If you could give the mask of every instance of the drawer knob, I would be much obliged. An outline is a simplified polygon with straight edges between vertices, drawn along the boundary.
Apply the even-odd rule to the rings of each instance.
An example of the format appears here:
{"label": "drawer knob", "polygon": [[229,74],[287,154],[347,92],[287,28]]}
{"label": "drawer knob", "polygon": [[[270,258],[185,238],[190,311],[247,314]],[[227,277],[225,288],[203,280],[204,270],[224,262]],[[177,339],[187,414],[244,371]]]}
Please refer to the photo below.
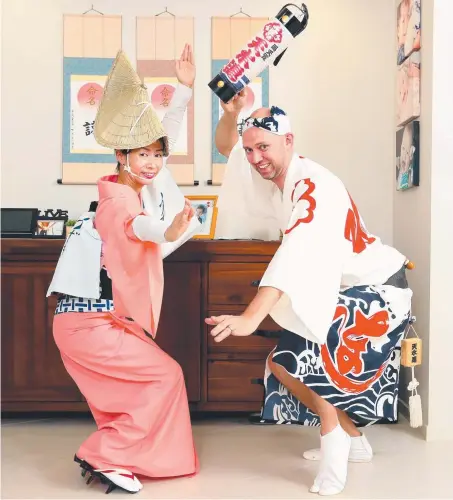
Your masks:
{"label": "drawer knob", "polygon": [[271,330],[256,330],[253,334],[253,335],[268,338],[280,338],[283,332],[283,330],[279,330],[275,331]]}
{"label": "drawer knob", "polygon": [[262,378],[251,378],[250,381],[251,384],[262,385],[264,386],[264,379]]}
{"label": "drawer knob", "polygon": [[256,281],[252,281],[251,284],[252,287],[258,287],[260,283],[260,280],[254,280]]}

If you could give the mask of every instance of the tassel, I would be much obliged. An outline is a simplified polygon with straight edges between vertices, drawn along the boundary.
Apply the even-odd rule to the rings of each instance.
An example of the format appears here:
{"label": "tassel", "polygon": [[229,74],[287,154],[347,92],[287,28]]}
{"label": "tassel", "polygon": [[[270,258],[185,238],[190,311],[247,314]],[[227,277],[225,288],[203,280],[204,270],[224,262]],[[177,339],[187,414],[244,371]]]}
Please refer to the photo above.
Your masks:
{"label": "tassel", "polygon": [[419,386],[419,383],[415,377],[414,371],[414,367],[412,365],[412,380],[408,386],[408,390],[412,393],[409,399],[410,426],[413,428],[417,428],[423,426],[423,418],[422,409],[421,398],[417,391],[417,387]]}
{"label": "tassel", "polygon": [[[401,351],[401,366],[410,367],[412,372],[412,380],[408,385],[408,389],[411,393],[409,400],[410,427],[417,428],[423,425],[422,405],[421,398],[417,391],[419,383],[415,377],[414,367],[420,365],[422,361],[422,342],[413,326],[416,320],[416,316],[411,316],[402,342]],[[407,338],[411,329],[417,338]]]}

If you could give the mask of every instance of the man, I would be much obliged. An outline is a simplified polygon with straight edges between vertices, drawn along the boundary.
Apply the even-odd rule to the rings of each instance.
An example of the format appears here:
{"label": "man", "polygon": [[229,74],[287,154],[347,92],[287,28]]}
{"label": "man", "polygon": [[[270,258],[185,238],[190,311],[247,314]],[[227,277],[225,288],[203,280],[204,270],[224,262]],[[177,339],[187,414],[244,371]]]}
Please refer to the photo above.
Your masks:
{"label": "man", "polygon": [[[235,200],[243,198],[245,208],[255,221],[251,228],[251,238],[256,235],[256,221],[261,217],[262,224],[278,223],[283,235],[282,242],[261,280],[259,291],[242,315],[207,317],[206,323],[214,326],[211,333],[218,343],[230,335],[243,336],[252,334],[268,314],[285,330],[268,361],[265,379],[265,399],[262,418],[280,423],[320,424],[321,448],[303,456],[313,460],[320,459],[319,472],[310,491],[322,495],[333,495],[341,492],[346,485],[348,461],[362,462],[371,460],[372,450],[366,438],[357,428],[383,420],[396,420],[400,344],[409,319],[412,293],[405,279],[405,257],[366,231],[355,204],[341,181],[328,170],[294,152],[294,138],[288,116],[278,107],[257,109],[242,125],[242,140],[236,130],[236,120],[245,98],[244,93],[223,107],[225,112],[216,132],[216,144],[220,152],[229,157],[225,180],[219,199],[223,219],[233,216],[228,208]],[[223,227],[233,227],[223,220]]]}

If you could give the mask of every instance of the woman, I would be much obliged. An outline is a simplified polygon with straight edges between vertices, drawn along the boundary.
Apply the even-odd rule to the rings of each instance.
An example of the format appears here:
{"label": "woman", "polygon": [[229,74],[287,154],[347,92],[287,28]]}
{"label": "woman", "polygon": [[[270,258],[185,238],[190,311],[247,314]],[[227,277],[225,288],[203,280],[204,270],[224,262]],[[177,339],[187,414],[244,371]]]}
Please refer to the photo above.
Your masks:
{"label": "woman", "polygon": [[[198,471],[198,462],[193,440],[184,378],[180,366],[157,346],[153,340],[158,326],[163,288],[162,246],[187,240],[193,230],[193,212],[188,201],[181,203],[177,215],[164,213],[160,187],[170,181],[168,171],[161,171],[169,151],[169,138],[151,105],[146,89],[124,54],[120,51],[109,75],[96,119],[95,136],[98,143],[115,150],[118,161],[118,173],[98,180],[99,200],[91,236],[99,235],[102,249],[99,298],[65,297],[59,301],[54,321],[54,336],[66,368],[87,400],[98,428],[80,447],[75,457],[83,469],[82,476],[89,472],[88,484],[95,477],[109,485],[107,493],[118,487],[133,494],[143,488],[136,475],[161,478],[191,475]],[[183,85],[192,86],[195,74],[191,48],[186,46],[176,68],[178,79]],[[48,290],[66,293],[61,279]],[[82,278],[78,284],[79,289],[88,286]],[[70,238],[78,239],[75,228]],[[85,217],[89,223],[93,224],[93,217]]]}

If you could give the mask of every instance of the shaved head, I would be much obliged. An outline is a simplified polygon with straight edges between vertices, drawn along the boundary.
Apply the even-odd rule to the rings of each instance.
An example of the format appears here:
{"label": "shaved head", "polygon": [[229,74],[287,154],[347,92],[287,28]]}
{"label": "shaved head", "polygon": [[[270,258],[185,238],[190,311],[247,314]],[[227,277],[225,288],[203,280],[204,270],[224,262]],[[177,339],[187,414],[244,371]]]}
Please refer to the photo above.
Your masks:
{"label": "shaved head", "polygon": [[270,108],[266,107],[262,107],[257,109],[250,115],[250,118],[262,118],[269,117],[271,116],[271,112]]}

